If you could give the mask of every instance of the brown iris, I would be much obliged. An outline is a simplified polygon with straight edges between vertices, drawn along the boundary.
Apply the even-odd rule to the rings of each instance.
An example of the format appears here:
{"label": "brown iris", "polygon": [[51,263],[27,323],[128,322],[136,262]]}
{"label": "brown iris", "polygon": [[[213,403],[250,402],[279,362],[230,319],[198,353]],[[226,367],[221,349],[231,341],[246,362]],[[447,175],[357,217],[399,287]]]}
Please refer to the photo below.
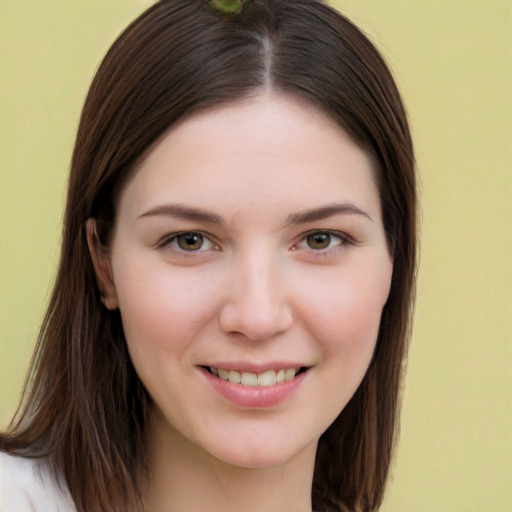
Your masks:
{"label": "brown iris", "polygon": [[188,232],[178,235],[176,238],[177,243],[180,248],[185,251],[195,251],[200,250],[204,242],[202,234],[192,232]]}
{"label": "brown iris", "polygon": [[308,246],[312,249],[318,250],[325,249],[330,245],[331,241],[331,236],[329,233],[321,232],[317,232],[307,236],[307,242]]}

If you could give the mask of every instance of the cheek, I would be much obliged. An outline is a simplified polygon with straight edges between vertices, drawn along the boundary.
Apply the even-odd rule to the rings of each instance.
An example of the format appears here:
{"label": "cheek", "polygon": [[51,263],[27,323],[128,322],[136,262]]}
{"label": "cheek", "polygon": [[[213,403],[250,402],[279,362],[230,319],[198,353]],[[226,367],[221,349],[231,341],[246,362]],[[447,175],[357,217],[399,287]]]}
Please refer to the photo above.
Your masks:
{"label": "cheek", "polygon": [[315,332],[315,337],[321,345],[326,354],[341,354],[348,359],[356,358],[360,355],[364,358],[371,357],[378,335],[382,310],[388,296],[392,269],[390,263],[386,260],[373,265],[353,265],[339,271],[335,276],[326,276],[322,283],[322,277],[316,276],[317,293],[313,295],[309,304],[305,304],[305,310],[309,310],[310,330]]}
{"label": "cheek", "polygon": [[156,360],[166,351],[171,348],[174,352],[186,349],[190,340],[213,317],[213,291],[216,285],[206,276],[160,263],[150,266],[137,265],[137,261],[117,266],[119,270],[115,275],[116,287],[126,340],[133,358],[137,358],[138,354],[145,359],[152,358]]}

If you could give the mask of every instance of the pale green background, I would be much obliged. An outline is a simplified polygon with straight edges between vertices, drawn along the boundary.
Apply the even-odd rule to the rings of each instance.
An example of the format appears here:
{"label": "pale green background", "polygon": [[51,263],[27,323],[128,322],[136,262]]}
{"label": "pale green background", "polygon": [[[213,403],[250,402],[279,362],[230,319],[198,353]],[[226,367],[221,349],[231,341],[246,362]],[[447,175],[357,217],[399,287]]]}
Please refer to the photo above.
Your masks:
{"label": "pale green background", "polygon": [[[512,510],[512,192],[512,2],[508,0],[340,0],[332,2],[361,26],[381,48],[395,72],[409,110],[422,182],[422,249],[416,320],[404,396],[402,434],[383,512],[503,512]],[[59,233],[67,169],[80,110],[92,74],[110,43],[129,20],[153,2],[149,0],[0,0],[0,424],[5,425],[14,409],[43,310],[58,255]]]}

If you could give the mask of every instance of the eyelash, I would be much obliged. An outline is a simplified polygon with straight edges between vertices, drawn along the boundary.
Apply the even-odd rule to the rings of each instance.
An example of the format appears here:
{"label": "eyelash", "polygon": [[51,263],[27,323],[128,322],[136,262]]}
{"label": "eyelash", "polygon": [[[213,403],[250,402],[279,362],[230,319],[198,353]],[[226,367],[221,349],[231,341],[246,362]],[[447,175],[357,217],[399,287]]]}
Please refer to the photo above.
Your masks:
{"label": "eyelash", "polygon": [[[220,251],[220,246],[214,241],[212,236],[206,233],[199,231],[182,231],[165,236],[162,240],[157,243],[157,248],[164,249],[169,246],[179,254],[185,257],[193,257],[205,251],[203,248],[204,243],[207,242],[211,244],[210,250]],[[199,236],[203,242],[198,250],[187,250],[178,246],[179,237],[184,235]]]}
{"label": "eyelash", "polygon": [[[355,241],[345,233],[332,230],[314,230],[301,235],[300,241],[292,247],[292,250],[296,250],[300,244],[308,244],[308,239],[316,235],[323,235],[329,237],[329,246],[324,248],[319,248],[315,249],[310,246],[305,247],[304,249],[312,251],[316,256],[328,256],[349,245],[355,245]],[[336,243],[333,247],[330,246],[333,239],[338,239],[340,243]]]}
{"label": "eyelash", "polygon": [[[199,231],[184,231],[173,233],[162,238],[156,245],[157,248],[162,249],[171,246],[174,251],[181,256],[186,257],[195,257],[210,250],[221,251],[220,245],[214,241],[212,236],[207,233]],[[302,234],[298,242],[291,247],[291,251],[304,250],[309,250],[316,256],[328,256],[341,249],[349,245],[355,245],[355,241],[345,233],[332,230],[313,230],[306,233]],[[186,250],[179,246],[179,237],[184,235],[197,236],[202,238],[202,243],[198,250]],[[316,249],[309,247],[300,247],[301,244],[308,244],[308,239],[316,235],[324,235],[329,237],[329,247]],[[330,244],[333,239],[339,239],[339,243],[330,248]],[[211,244],[211,247],[204,248],[204,242]]]}

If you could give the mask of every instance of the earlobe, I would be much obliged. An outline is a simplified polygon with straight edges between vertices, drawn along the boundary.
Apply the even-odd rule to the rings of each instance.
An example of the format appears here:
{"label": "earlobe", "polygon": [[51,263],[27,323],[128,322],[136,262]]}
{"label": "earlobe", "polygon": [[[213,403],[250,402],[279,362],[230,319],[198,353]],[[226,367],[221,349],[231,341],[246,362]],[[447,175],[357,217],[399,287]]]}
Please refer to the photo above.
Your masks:
{"label": "earlobe", "polygon": [[96,277],[97,282],[101,295],[101,301],[107,309],[114,310],[118,308],[118,303],[116,291],[112,275],[110,254],[106,247],[100,242],[97,232],[96,220],[90,217],[86,222],[86,233],[88,246]]}

